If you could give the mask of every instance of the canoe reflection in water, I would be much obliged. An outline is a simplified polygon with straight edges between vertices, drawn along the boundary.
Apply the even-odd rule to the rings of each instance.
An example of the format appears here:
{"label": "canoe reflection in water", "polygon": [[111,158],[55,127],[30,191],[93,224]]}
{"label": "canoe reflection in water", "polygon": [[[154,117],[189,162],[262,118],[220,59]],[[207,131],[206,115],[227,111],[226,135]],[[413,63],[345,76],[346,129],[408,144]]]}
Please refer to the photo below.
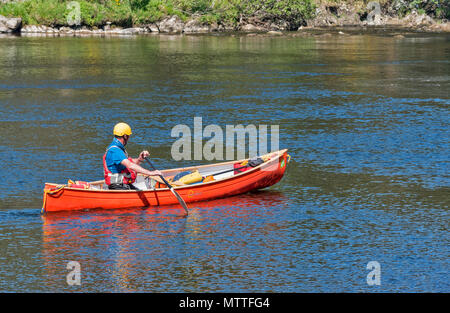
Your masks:
{"label": "canoe reflection in water", "polygon": [[273,219],[277,212],[271,209],[287,207],[288,200],[282,193],[275,191],[258,191],[253,193],[205,202],[196,203],[195,207],[190,208],[189,217],[183,217],[183,209],[178,206],[159,208],[110,210],[100,210],[84,212],[60,212],[43,216],[43,258],[48,279],[48,288],[68,288],[65,278],[70,271],[65,268],[68,261],[78,261],[81,266],[82,283],[80,287],[82,291],[101,291],[103,284],[106,291],[148,291],[157,290],[170,279],[181,280],[181,284],[188,284],[188,280],[197,279],[209,271],[198,271],[199,266],[220,271],[219,261],[229,252],[234,257],[232,251],[224,251],[223,247],[239,240],[240,233],[250,234],[254,231],[261,235],[261,230],[257,230],[255,223],[262,227]]}

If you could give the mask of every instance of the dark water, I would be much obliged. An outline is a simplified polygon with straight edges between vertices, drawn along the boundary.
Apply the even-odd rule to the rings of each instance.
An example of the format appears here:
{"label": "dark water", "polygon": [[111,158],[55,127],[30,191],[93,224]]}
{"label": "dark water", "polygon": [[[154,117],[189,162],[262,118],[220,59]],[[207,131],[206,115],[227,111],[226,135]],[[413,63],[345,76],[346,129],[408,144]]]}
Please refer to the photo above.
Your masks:
{"label": "dark water", "polygon": [[[405,34],[403,39],[387,33],[348,36],[312,37],[169,36],[114,38],[38,38],[10,37],[0,38],[0,148],[4,182],[0,198],[0,291],[42,291],[257,292],[449,292],[449,169],[450,35]],[[96,180],[102,177],[101,156],[111,137],[111,130],[116,121],[127,121],[134,129],[128,150],[132,156],[148,148],[158,167],[167,168],[202,163],[172,160],[170,152],[173,141],[169,131],[178,123],[192,125],[194,116],[202,116],[204,125],[280,125],[280,148],[289,148],[292,160],[282,181],[269,189],[251,194],[192,205],[189,218],[179,217],[179,208],[88,212],[40,216],[43,182],[65,183],[68,179]],[[69,286],[66,282],[68,261],[81,263],[81,286]],[[369,286],[366,281],[369,261],[377,261],[381,266],[381,286]]]}

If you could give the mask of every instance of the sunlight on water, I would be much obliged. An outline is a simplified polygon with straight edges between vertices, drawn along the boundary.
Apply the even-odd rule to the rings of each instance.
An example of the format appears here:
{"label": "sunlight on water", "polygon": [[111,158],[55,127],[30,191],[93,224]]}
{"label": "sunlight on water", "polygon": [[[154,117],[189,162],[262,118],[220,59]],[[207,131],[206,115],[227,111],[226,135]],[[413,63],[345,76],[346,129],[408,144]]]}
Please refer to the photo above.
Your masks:
{"label": "sunlight on water", "polygon": [[[449,35],[407,34],[403,40],[370,34],[344,37],[285,37],[277,38],[217,36],[160,36],[125,38],[2,38],[0,46],[0,129],[5,139],[0,144],[2,162],[14,175],[7,174],[9,186],[2,191],[0,198],[0,291],[181,292],[377,292],[404,291],[449,292],[448,261],[449,154]],[[175,161],[171,157],[171,128],[180,123],[192,126],[195,115],[202,117],[204,125],[280,125],[280,149],[288,148],[292,159],[281,182],[267,190],[235,197],[190,205],[190,215],[183,219],[181,207],[66,213],[40,216],[44,182],[65,183],[68,179],[93,181],[102,178],[101,157],[110,141],[113,124],[122,120],[132,125],[133,135],[127,151],[133,156],[147,148],[161,169],[203,163]],[[366,264],[374,260],[381,264],[382,286],[368,286]],[[66,263],[73,260],[81,263],[81,286],[68,286]]]}

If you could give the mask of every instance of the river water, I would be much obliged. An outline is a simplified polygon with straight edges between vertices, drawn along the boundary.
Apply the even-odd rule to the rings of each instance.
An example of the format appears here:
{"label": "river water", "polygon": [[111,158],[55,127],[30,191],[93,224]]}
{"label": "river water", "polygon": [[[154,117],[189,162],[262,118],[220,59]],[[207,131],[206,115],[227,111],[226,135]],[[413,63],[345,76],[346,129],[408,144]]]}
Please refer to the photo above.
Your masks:
{"label": "river water", "polygon": [[[394,32],[354,33],[349,35],[293,36],[272,37],[231,35],[217,36],[143,36],[115,38],[0,37],[0,148],[4,182],[0,198],[0,291],[51,292],[359,292],[449,292],[449,172],[450,36],[443,34],[408,33],[398,37]],[[202,117],[203,125],[279,125],[279,147],[288,149],[292,158],[282,181],[266,190],[235,197],[190,205],[190,216],[180,217],[178,208],[157,208],[40,215],[44,182],[66,183],[67,179],[96,180],[102,177],[101,157],[111,138],[112,126],[119,121],[126,121],[134,129],[127,151],[134,156],[144,149],[150,150],[154,163],[160,168],[180,167],[205,161],[175,161],[171,156],[171,129],[178,124],[192,125],[195,116]],[[81,285],[67,285],[68,261],[80,262]],[[373,260],[380,265],[380,285],[369,285],[367,264]]]}

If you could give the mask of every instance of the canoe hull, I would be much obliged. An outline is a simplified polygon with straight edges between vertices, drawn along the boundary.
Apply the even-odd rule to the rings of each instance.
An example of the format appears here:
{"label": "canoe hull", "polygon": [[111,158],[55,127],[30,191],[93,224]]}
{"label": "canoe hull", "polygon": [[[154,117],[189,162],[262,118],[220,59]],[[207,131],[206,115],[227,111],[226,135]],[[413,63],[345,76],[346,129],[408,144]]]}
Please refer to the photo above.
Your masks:
{"label": "canoe hull", "polygon": [[[104,190],[88,190],[71,188],[65,187],[58,190],[58,185],[47,183],[44,190],[43,208],[43,212],[50,212],[95,209],[117,209],[143,207],[173,205],[179,204],[177,199],[168,188],[142,191]],[[280,181],[285,172],[288,161],[287,158],[287,150],[278,151],[276,157],[258,167],[226,179],[211,182],[202,184],[178,187],[174,188],[187,203],[203,201],[236,195],[259,189],[265,188],[273,185]]]}

